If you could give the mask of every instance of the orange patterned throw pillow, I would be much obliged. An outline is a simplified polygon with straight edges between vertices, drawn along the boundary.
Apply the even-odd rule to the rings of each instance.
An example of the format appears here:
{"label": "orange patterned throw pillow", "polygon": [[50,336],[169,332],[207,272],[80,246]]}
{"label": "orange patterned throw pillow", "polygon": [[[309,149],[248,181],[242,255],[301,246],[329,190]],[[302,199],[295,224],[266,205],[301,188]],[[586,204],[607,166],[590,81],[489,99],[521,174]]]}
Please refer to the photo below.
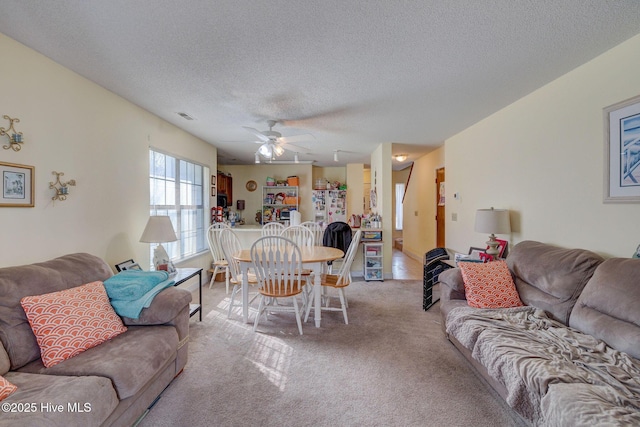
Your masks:
{"label": "orange patterned throw pillow", "polygon": [[43,295],[23,297],[21,303],[39,345],[43,363],[46,368],[51,367],[88,349],[96,346],[128,330],[112,308],[102,282],[96,281],[81,286]]}
{"label": "orange patterned throw pillow", "polygon": [[503,308],[523,306],[512,278],[505,261],[492,261],[494,262],[482,263],[460,262],[459,264],[464,282],[466,298],[469,306],[477,308]]}
{"label": "orange patterned throw pillow", "polygon": [[0,401],[4,399],[10,395],[17,390],[17,386],[16,386],[1,376],[0,377]]}

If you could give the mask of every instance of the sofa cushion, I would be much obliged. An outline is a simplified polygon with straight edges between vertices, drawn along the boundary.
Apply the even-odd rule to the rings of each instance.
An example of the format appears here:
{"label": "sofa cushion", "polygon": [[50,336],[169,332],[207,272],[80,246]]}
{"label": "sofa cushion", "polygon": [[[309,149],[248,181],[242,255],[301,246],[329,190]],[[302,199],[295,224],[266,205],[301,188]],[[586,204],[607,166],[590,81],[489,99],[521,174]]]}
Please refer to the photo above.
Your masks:
{"label": "sofa cushion", "polygon": [[41,355],[44,366],[51,367],[88,349],[96,346],[126,331],[126,328],[111,306],[106,291],[102,282],[96,281],[77,287],[42,295],[23,297],[21,303],[40,347]]}
{"label": "sofa cushion", "polygon": [[5,377],[0,376],[0,401],[4,400],[6,398],[17,390],[17,386],[16,386],[4,378]]}
{"label": "sofa cushion", "polygon": [[[2,402],[21,404],[23,409],[25,405],[35,405],[36,411],[3,412],[0,418],[0,426],[32,426],[43,427],[58,426],[62,427],[75,426],[101,426],[118,405],[118,398],[109,378],[90,376],[57,376],[43,375],[15,372],[9,372],[6,377],[18,387],[17,391]],[[59,409],[61,404],[63,410],[53,411],[53,408]]]}
{"label": "sofa cushion", "polygon": [[93,348],[87,350],[50,368],[46,368],[40,360],[33,361],[18,370],[22,372],[69,376],[102,376],[110,379],[121,401],[137,393],[159,372],[169,363],[175,359],[178,343],[178,337],[176,329],[171,326],[130,326],[126,332]]}
{"label": "sofa cushion", "polygon": [[515,283],[522,302],[545,310],[555,319],[567,325],[569,321],[569,316],[580,293],[593,274],[597,266],[602,263],[603,258],[593,252],[581,249],[565,249],[534,241],[523,241],[514,246],[507,259],[508,266],[514,275]]}
{"label": "sofa cushion", "polygon": [[86,253],[78,253],[64,256],[45,262],[22,266],[0,268],[0,339],[10,359],[12,369],[16,369],[32,361],[40,358],[40,350],[19,300],[26,296],[44,294],[82,285],[97,280],[104,280],[112,275],[111,269],[102,259]]}
{"label": "sofa cushion", "polygon": [[7,353],[2,344],[1,342],[0,345],[0,375],[4,375],[5,373],[9,372],[10,368],[10,362],[9,357]]}
{"label": "sofa cushion", "polygon": [[518,295],[511,275],[504,261],[493,261],[495,262],[483,263],[461,262],[459,264],[464,282],[465,292],[466,298],[469,306],[477,308],[499,308],[518,307],[523,305]]}
{"label": "sofa cushion", "polygon": [[636,358],[640,359],[640,311],[637,306],[640,299],[640,259],[629,259],[613,258],[605,261],[596,269],[594,274],[583,290],[570,317],[570,326],[604,341],[617,350],[625,352]]}

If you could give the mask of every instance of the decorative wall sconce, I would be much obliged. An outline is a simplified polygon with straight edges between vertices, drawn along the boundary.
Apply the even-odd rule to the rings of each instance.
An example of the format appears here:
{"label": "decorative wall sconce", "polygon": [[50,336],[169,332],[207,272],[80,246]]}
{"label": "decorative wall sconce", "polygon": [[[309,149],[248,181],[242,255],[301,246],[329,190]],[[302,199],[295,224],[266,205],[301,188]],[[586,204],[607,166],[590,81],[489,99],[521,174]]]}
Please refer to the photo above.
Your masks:
{"label": "decorative wall sconce", "polygon": [[56,182],[50,182],[49,189],[55,189],[56,193],[52,199],[53,201],[57,200],[62,201],[66,200],[68,193],[68,186],[76,186],[76,181],[72,179],[67,182],[62,182],[59,178],[65,174],[61,172],[52,171],[52,175],[56,175]]}
{"label": "decorative wall sconce", "polygon": [[0,136],[6,136],[9,140],[9,145],[3,145],[4,150],[10,148],[17,152],[21,150],[21,144],[23,144],[23,136],[22,132],[17,132],[14,127],[14,123],[18,123],[21,121],[17,118],[12,118],[7,115],[4,115],[3,118],[9,121],[10,127],[7,129],[0,127]]}

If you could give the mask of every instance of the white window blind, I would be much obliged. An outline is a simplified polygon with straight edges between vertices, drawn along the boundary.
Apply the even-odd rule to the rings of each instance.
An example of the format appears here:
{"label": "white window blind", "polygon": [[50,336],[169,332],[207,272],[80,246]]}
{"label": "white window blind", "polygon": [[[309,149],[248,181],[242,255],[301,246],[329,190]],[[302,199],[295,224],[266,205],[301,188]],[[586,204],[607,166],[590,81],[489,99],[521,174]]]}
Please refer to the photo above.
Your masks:
{"label": "white window blind", "polygon": [[[178,158],[155,150],[149,149],[150,215],[166,215],[170,218],[178,238],[176,242],[162,243],[174,262],[207,250],[206,232],[208,224],[208,184],[209,168],[184,159]],[[153,251],[156,245],[152,244],[150,248],[150,259],[153,259]]]}

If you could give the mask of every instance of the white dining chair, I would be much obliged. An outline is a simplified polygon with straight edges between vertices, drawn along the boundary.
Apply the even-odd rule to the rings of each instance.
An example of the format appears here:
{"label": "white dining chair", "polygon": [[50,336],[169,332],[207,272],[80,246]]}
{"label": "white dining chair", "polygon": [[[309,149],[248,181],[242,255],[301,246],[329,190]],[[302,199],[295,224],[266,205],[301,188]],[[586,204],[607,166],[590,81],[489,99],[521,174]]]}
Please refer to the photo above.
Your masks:
{"label": "white dining chair", "polygon": [[[258,312],[255,318],[253,331],[256,331],[262,314],[273,312],[291,312],[295,313],[299,334],[303,335],[301,318],[304,311],[304,304],[301,312],[297,296],[303,293],[301,270],[302,270],[302,259],[299,247],[292,241],[280,236],[265,236],[257,240],[252,246],[250,251],[252,262],[258,283],[258,290],[260,297]],[[292,299],[292,305],[278,303],[282,299]]]}
{"label": "white dining chair", "polygon": [[225,277],[226,293],[229,294],[229,274],[228,263],[221,248],[219,240],[220,232],[224,229],[230,227],[224,223],[214,223],[207,229],[207,237],[208,243],[213,259],[213,264],[214,270],[209,285],[209,289],[211,289],[215,280],[216,275],[220,272],[224,271]]}
{"label": "white dining chair", "polygon": [[[321,304],[321,311],[342,311],[345,323],[348,324],[348,318],[347,313],[348,303],[344,289],[351,283],[350,271],[361,237],[362,230],[357,230],[354,234],[338,274],[323,274],[321,277],[321,284],[323,288],[323,293],[324,304]],[[340,301],[340,308],[330,306],[330,296],[328,292],[324,292],[328,288],[333,288],[337,289],[338,294]],[[306,307],[305,317],[304,321],[307,322],[313,304],[309,303]]]}
{"label": "white dining chair", "polygon": [[276,222],[270,222],[263,225],[261,234],[263,237],[266,236],[279,236],[281,232],[285,227],[282,223]]}
{"label": "white dining chair", "polygon": [[313,246],[316,244],[315,237],[313,231],[309,228],[301,225],[297,225],[284,228],[281,232],[280,236],[287,238],[291,240],[300,247],[305,246]]}
{"label": "white dining chair", "polygon": [[[220,234],[220,244],[226,260],[228,261],[228,267],[230,275],[230,282],[234,285],[231,294],[228,312],[228,317],[230,317],[234,306],[234,301],[236,296],[242,289],[242,283],[243,277],[239,262],[233,259],[233,254],[241,251],[241,244],[239,238],[231,228],[227,228],[222,230]],[[255,275],[251,273],[247,273],[248,284],[254,286],[258,283]],[[250,299],[249,304],[259,295],[257,294]]]}
{"label": "white dining chair", "polygon": [[312,221],[306,221],[299,224],[301,225],[301,226],[309,228],[313,233],[314,234],[315,242],[316,245],[322,245],[323,241],[324,229],[319,223]]}

